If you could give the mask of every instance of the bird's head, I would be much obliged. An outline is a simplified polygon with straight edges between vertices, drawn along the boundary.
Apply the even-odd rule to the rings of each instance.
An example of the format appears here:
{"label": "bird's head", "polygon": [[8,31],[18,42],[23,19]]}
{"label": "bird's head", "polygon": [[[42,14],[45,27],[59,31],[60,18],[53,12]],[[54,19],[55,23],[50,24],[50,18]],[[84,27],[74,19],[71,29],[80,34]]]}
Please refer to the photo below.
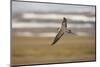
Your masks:
{"label": "bird's head", "polygon": [[64,17],[63,16],[63,20],[66,22],[68,20]]}
{"label": "bird's head", "polygon": [[72,33],[72,31],[70,30],[68,30],[68,33]]}

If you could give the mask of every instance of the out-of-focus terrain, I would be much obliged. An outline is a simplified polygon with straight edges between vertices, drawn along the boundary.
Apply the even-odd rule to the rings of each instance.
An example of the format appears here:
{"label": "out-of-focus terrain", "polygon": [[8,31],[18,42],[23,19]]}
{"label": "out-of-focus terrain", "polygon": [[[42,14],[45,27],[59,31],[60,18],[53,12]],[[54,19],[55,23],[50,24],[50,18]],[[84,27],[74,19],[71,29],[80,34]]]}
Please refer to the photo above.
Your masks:
{"label": "out-of-focus terrain", "polygon": [[52,63],[67,62],[85,61],[94,61],[95,59],[95,37],[77,36],[63,36],[59,42],[58,42],[53,46],[50,45],[53,39],[54,38],[47,37],[49,38],[38,37],[40,38],[36,37],[25,37],[17,36],[13,36],[12,41],[12,64],[39,64]]}

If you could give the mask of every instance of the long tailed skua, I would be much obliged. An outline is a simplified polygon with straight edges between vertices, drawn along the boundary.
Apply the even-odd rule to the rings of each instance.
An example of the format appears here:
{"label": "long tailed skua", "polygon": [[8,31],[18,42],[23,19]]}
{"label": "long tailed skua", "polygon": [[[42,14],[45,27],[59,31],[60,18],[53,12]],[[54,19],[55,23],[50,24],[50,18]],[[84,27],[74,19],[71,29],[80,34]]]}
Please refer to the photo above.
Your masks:
{"label": "long tailed skua", "polygon": [[61,28],[59,28],[59,32],[58,33],[54,39],[54,40],[51,45],[54,45],[64,34],[66,32],[70,34],[75,34],[73,33],[72,32],[72,31],[68,29],[67,28],[67,20],[64,16],[63,18],[63,22],[62,20]]}

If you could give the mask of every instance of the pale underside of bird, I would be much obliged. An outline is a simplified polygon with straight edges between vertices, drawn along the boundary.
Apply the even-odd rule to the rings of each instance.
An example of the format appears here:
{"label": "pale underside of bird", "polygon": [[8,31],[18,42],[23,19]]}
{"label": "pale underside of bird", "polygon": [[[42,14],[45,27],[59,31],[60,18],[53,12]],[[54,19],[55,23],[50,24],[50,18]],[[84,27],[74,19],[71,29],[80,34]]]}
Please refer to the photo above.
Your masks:
{"label": "pale underside of bird", "polygon": [[70,31],[72,30],[67,29],[67,20],[64,16],[63,18],[63,22],[62,20],[61,28],[59,28],[59,32],[58,33],[54,39],[53,43],[50,45],[54,45],[64,34],[66,32],[70,34],[75,34]]}

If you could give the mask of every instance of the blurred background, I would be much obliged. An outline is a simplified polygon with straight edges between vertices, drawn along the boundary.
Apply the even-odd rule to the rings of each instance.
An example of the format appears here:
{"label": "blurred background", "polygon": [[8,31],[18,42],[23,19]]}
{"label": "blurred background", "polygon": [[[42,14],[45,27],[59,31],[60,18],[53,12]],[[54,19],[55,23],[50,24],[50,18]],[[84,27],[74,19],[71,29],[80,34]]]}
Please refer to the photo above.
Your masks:
{"label": "blurred background", "polygon": [[[95,7],[93,6],[86,6],[70,5],[66,5],[52,4],[40,3],[18,2],[12,2],[12,25],[13,31],[14,31],[16,35],[31,36],[42,36],[44,37],[49,36],[51,37],[56,35],[57,34],[57,30],[56,29],[61,26],[61,24],[63,17],[66,17],[68,20],[68,28],[69,28],[74,32],[79,35],[95,35]],[[50,33],[49,35],[47,34]],[[48,35],[45,35],[46,34]]]}
{"label": "blurred background", "polygon": [[[33,64],[52,63],[65,62],[86,61],[90,61],[95,60],[95,21],[95,6],[78,5],[66,4],[45,3],[33,2],[28,2],[12,1],[12,64],[28,64],[32,63]],[[61,27],[61,23],[63,19],[63,17],[66,17],[68,20],[68,28],[72,30],[72,32],[78,35],[71,35],[65,34],[62,38],[55,46],[51,47],[50,45],[52,42],[57,33],[58,33],[57,28]]]}

